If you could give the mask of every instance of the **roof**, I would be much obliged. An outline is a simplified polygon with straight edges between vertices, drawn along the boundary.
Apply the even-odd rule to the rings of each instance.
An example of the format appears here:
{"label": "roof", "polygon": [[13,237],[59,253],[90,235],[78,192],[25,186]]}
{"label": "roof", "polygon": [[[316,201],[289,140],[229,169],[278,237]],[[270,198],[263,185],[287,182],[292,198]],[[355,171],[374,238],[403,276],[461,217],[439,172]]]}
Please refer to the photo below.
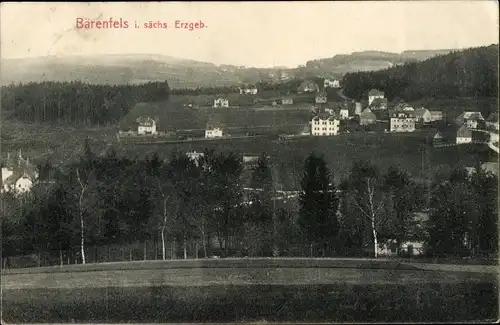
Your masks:
{"label": "roof", "polygon": [[335,120],[336,118],[336,116],[328,113],[321,113],[311,118],[314,120],[319,120],[317,119],[326,120]]}
{"label": "roof", "polygon": [[486,162],[481,165],[481,169],[486,172],[490,172],[498,176],[499,170],[499,166],[498,162]]}
{"label": "roof", "polygon": [[11,171],[12,175],[5,179],[3,182],[4,185],[10,185],[15,184],[18,180],[24,176],[33,181],[36,179],[36,166],[30,163],[28,159],[24,159],[19,152],[19,157],[13,157],[9,155],[5,162],[4,167]]}
{"label": "roof", "polygon": [[442,116],[443,114],[443,112],[441,111],[430,111],[430,114],[433,115],[438,115]]}
{"label": "roof", "polygon": [[384,92],[380,91],[376,89],[373,89],[369,91],[368,96],[384,96]]}
{"label": "roof", "polygon": [[433,137],[435,139],[443,139],[444,137],[442,133],[441,132],[437,132]]}
{"label": "roof", "polygon": [[156,122],[155,120],[149,117],[142,117],[142,116],[136,119],[137,123],[139,123],[140,126],[153,126]]}
{"label": "roof", "polygon": [[468,138],[472,138],[472,132],[471,130],[466,127],[468,126],[463,125],[458,129],[457,133],[457,137]]}
{"label": "roof", "polygon": [[421,109],[417,109],[413,111],[414,116],[418,118],[422,118],[426,112],[429,112],[429,110],[425,108],[419,108]]}
{"label": "roof", "polygon": [[370,105],[370,106],[375,107],[387,106],[388,102],[389,101],[385,98],[377,98],[375,99],[374,99]]}
{"label": "roof", "polygon": [[414,111],[410,112],[406,111],[403,111],[399,109],[390,109],[392,110],[388,110],[389,117],[392,118],[398,118],[400,114],[404,115],[403,119],[404,118],[410,118],[415,116],[415,115]]}
{"label": "roof", "polygon": [[208,130],[212,130],[216,128],[223,129],[225,128],[225,126],[222,122],[218,121],[208,121],[206,125],[206,129]]}
{"label": "roof", "polygon": [[498,123],[499,121],[498,117],[498,113],[496,112],[494,112],[490,114],[487,119],[488,122],[494,122]]}
{"label": "roof", "polygon": [[388,120],[389,116],[388,112],[385,110],[374,111],[373,114],[376,116],[377,120]]}
{"label": "roof", "polygon": [[370,119],[375,120],[377,119],[375,114],[368,108],[367,108],[360,114],[360,118],[363,119]]}
{"label": "roof", "polygon": [[327,97],[327,93],[323,91],[322,91],[315,96],[317,97]]}
{"label": "roof", "polygon": [[480,112],[465,111],[456,118],[456,121],[460,124],[464,124],[462,123],[466,121],[464,120],[485,120]]}
{"label": "roof", "polygon": [[224,96],[218,96],[213,100],[229,100]]}

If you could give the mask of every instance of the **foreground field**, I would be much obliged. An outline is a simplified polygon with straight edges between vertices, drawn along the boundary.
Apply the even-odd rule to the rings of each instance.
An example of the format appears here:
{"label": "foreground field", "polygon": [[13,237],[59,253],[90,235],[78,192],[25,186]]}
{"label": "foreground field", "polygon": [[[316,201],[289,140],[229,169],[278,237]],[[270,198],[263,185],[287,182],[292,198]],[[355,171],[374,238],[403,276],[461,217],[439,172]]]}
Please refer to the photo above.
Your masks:
{"label": "foreground field", "polygon": [[11,274],[2,276],[3,321],[10,322],[151,322],[305,321],[310,322],[452,321],[477,320],[493,320],[497,318],[498,297],[496,275],[482,273],[425,271],[413,266],[388,261],[315,259],[269,260],[254,260],[221,260],[210,262],[214,267],[202,266],[199,261],[176,261],[168,267],[170,261],[156,263],[157,268],[148,269],[153,263],[134,263],[138,269],[124,270],[110,270],[111,266],[116,267],[118,263],[101,265],[109,270],[74,272],[70,269],[62,268],[59,273]]}

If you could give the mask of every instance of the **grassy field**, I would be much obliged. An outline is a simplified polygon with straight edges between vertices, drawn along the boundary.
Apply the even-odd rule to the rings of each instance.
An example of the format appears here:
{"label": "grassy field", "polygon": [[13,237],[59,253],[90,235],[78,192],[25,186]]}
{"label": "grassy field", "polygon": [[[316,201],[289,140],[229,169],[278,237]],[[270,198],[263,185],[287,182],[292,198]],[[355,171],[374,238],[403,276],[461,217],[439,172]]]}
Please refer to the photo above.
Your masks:
{"label": "grassy field", "polygon": [[[416,321],[440,321],[495,320],[498,315],[497,281],[495,275],[482,273],[426,271],[408,265],[388,261],[315,259],[254,260],[207,260],[204,268],[199,261],[169,261],[156,263],[157,268],[150,269],[153,263],[131,263],[143,269],[111,270],[111,266],[118,267],[120,263],[101,264],[109,270],[77,272],[72,267],[63,272],[3,275],[2,280],[3,320],[7,322],[143,322],[156,322],[301,321],[309,322]],[[90,265],[73,267],[86,268]]]}
{"label": "grassy field", "polygon": [[311,113],[309,106],[297,106],[287,109],[280,108],[273,110],[256,110],[252,108],[239,108],[235,107],[223,108],[203,108],[193,109],[177,107],[170,102],[160,102],[158,103],[139,103],[127,114],[121,123],[120,129],[125,130],[136,130],[136,119],[141,116],[150,116],[159,118],[158,129],[168,131],[200,129],[205,129],[207,121],[214,120],[224,123],[228,127],[252,127],[297,124],[301,124],[305,125],[310,121]]}
{"label": "grassy field", "polygon": [[75,128],[66,126],[50,125],[40,125],[24,123],[14,120],[3,120],[1,127],[1,151],[4,158],[8,152],[15,153],[20,149],[24,157],[36,160],[40,160],[44,158],[49,158],[55,163],[62,163],[74,158],[80,153],[83,148],[84,139],[88,137],[95,151],[99,153],[106,149],[109,145],[113,145],[117,144],[116,134],[117,130],[111,127],[81,128]]}

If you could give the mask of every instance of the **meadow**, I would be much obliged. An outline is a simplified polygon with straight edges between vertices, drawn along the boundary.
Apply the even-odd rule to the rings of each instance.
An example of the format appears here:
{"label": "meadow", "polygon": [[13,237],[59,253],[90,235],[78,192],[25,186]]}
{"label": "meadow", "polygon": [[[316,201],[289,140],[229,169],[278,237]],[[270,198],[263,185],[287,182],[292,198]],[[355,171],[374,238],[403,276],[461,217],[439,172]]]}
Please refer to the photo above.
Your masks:
{"label": "meadow", "polygon": [[[317,259],[282,259],[230,260],[211,261],[162,261],[155,263],[126,263],[131,270],[115,270],[124,263],[114,263],[91,266],[53,267],[54,272],[2,275],[3,320],[7,322],[131,322],[232,322],[280,321],[329,322],[438,321],[495,320],[498,315],[497,281],[494,274],[463,272],[422,270],[411,265],[388,261]],[[76,268],[88,270],[79,273]]]}

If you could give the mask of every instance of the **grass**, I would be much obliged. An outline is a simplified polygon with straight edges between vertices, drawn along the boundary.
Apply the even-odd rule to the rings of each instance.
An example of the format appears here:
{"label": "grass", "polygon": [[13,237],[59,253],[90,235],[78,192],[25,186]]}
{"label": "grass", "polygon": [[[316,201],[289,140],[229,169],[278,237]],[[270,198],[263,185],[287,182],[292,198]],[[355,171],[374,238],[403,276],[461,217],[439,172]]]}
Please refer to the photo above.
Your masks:
{"label": "grass", "polygon": [[156,322],[282,322],[290,321],[309,322],[360,322],[475,321],[496,320],[498,304],[497,288],[491,282],[453,284],[438,283],[398,284],[348,284],[344,283],[313,285],[220,285],[198,286],[159,286],[134,288],[120,287],[59,289],[10,290],[3,292],[3,321],[8,322],[22,323],[37,322],[91,322],[95,323]]}
{"label": "grass", "polygon": [[235,107],[223,108],[203,108],[195,109],[176,107],[174,102],[160,102],[156,103],[138,103],[124,118],[120,125],[120,129],[125,130],[136,130],[136,119],[141,116],[150,116],[159,118],[158,129],[169,131],[186,130],[204,130],[208,120],[216,120],[223,123],[228,127],[242,127],[247,128],[265,126],[299,124],[305,125],[309,122],[311,114],[308,106],[296,106],[285,110],[281,108],[273,110],[258,110],[251,108],[239,108]]}

